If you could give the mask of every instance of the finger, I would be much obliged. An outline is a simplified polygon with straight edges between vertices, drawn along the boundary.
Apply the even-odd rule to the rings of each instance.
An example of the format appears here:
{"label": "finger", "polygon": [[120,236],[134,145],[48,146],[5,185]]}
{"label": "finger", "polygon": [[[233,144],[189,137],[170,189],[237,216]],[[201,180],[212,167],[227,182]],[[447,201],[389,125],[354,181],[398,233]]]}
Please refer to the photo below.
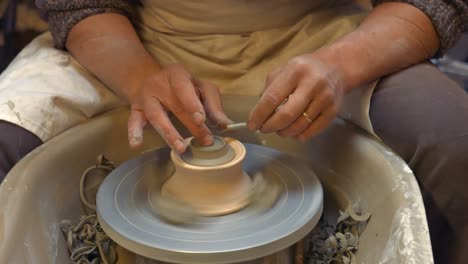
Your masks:
{"label": "finger", "polygon": [[265,87],[268,87],[277,76],[279,74],[283,71],[284,67],[278,67],[274,69],[268,74],[268,75],[266,79]]}
{"label": "finger", "polygon": [[187,112],[178,112],[173,114],[177,115],[176,116],[182,123],[199,142],[201,145],[206,146],[213,144],[213,136],[206,124],[198,125],[194,124],[190,116]]}
{"label": "finger", "polygon": [[[313,99],[305,111],[301,112],[297,119],[289,126],[278,132],[279,135],[283,137],[295,137],[300,134],[304,132],[305,129],[309,126],[311,122],[310,120],[314,121],[320,113],[325,111],[333,102],[325,93],[321,93],[316,99]],[[307,117],[304,116],[303,113],[307,113]]]}
{"label": "finger", "polygon": [[168,117],[166,112],[160,102],[155,98],[151,97],[145,102],[145,106],[144,110],[147,118],[150,123],[158,132],[168,145],[173,149],[179,154],[185,152],[186,148],[187,147],[179,133],[175,128]]}
{"label": "finger", "polygon": [[200,125],[206,121],[206,117],[204,109],[202,104],[198,96],[191,77],[189,73],[184,69],[181,66],[180,69],[176,71],[169,75],[169,81],[170,85],[174,92],[183,109],[191,115],[191,118],[195,124]]}
{"label": "finger", "polygon": [[199,90],[202,98],[202,102],[205,108],[207,116],[218,128],[223,129],[229,124],[235,123],[230,119],[229,119],[224,110],[219,90],[214,84],[208,82],[200,81],[195,82]]}
{"label": "finger", "polygon": [[287,102],[283,105],[268,118],[260,129],[261,132],[267,133],[274,132],[285,129],[298,119],[306,109],[313,99],[314,95],[318,90],[316,87],[309,85],[299,85],[289,96]]}
{"label": "finger", "polygon": [[297,81],[296,74],[289,68],[287,68],[282,71],[272,80],[270,85],[266,87],[265,91],[259,101],[256,105],[249,117],[248,125],[249,129],[253,130],[257,130],[264,125],[263,124],[274,112],[288,97],[296,87]]}
{"label": "finger", "polygon": [[329,125],[337,115],[337,111],[333,105],[329,107],[328,107],[326,111],[320,114],[311,124],[306,130],[297,136],[295,138],[301,141],[305,141],[313,137],[319,133]]}
{"label": "finger", "polygon": [[142,110],[132,108],[130,112],[129,118],[128,121],[128,138],[129,144],[131,148],[137,148],[141,146],[143,142],[143,129],[147,122],[146,118]]}
{"label": "finger", "polygon": [[307,128],[311,123],[311,122],[307,120],[304,116],[301,115],[295,122],[285,129],[281,130],[277,132],[278,135],[284,138],[290,137],[294,137],[305,131]]}

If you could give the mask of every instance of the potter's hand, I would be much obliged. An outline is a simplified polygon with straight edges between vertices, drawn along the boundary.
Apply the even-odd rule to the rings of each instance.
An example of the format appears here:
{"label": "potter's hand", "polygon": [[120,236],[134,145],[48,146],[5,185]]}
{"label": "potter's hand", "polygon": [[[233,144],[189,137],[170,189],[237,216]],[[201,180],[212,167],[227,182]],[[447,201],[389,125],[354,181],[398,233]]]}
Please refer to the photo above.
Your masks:
{"label": "potter's hand", "polygon": [[312,137],[329,125],[331,121],[335,118],[342,103],[344,91],[340,75],[333,71],[326,65],[316,58],[311,53],[293,58],[286,65],[275,70],[268,75],[266,83],[266,87],[262,96],[250,115],[248,125],[249,129],[254,130],[259,130],[266,133],[275,132],[284,137],[293,137],[300,140],[306,140]]}
{"label": "potter's hand", "polygon": [[197,80],[184,68],[178,64],[174,64],[150,74],[142,83],[141,88],[130,97],[131,111],[128,123],[128,128],[129,142],[131,147],[137,147],[142,144],[143,136],[143,126],[148,122],[156,129],[170,147],[179,153],[183,153],[187,148],[181,136],[169,119],[167,112],[172,112],[194,136],[203,144],[207,145],[211,144],[213,139],[212,134],[205,123],[207,117],[217,124],[221,126],[225,125],[231,122],[224,112],[222,106],[219,91],[215,85],[202,81]]}

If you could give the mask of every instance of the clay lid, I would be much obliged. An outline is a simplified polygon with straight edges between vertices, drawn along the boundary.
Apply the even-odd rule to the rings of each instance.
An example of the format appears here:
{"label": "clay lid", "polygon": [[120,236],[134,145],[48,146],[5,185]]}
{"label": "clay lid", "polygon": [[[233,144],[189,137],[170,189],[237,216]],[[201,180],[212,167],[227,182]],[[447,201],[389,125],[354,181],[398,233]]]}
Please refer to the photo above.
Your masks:
{"label": "clay lid", "polygon": [[181,155],[182,160],[191,165],[208,167],[221,165],[226,163],[234,159],[235,153],[231,146],[224,141],[223,137],[215,136],[213,140],[213,144],[209,146],[203,146],[194,138],[191,140],[186,152]]}

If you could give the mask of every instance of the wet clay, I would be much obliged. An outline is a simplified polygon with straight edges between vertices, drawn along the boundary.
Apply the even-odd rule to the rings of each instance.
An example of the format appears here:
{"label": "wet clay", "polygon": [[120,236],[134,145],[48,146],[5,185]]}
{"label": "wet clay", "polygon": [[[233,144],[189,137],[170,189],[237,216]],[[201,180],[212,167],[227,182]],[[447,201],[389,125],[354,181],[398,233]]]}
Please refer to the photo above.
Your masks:
{"label": "wet clay", "polygon": [[173,151],[171,153],[171,159],[175,167],[175,172],[171,178],[163,185],[161,192],[162,197],[178,201],[195,209],[200,215],[207,216],[214,216],[227,214],[235,212],[243,208],[248,205],[251,191],[253,186],[251,178],[243,171],[242,167],[246,154],[246,149],[242,143],[232,138],[224,138],[216,136],[214,142],[211,146],[200,146],[193,137],[185,140],[189,145],[188,151],[182,155],[179,155]]}

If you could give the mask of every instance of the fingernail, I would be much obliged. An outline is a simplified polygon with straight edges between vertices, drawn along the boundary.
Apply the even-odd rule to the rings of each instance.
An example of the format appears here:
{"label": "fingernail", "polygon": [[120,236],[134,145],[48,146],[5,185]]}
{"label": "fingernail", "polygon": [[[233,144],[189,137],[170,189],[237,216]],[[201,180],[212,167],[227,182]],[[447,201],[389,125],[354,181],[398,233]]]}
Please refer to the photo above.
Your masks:
{"label": "fingernail", "polygon": [[226,117],[223,118],[217,119],[219,120],[223,120],[218,122],[217,122],[215,126],[217,129],[224,130],[227,128],[227,124],[228,125],[236,123],[230,119]]}
{"label": "fingernail", "polygon": [[226,123],[229,124],[234,124],[235,122],[229,118],[226,118]]}
{"label": "fingernail", "polygon": [[132,147],[136,146],[140,144],[142,140],[142,137],[134,136],[135,137],[131,137],[129,141],[129,142]]}
{"label": "fingernail", "polygon": [[186,148],[186,146],[181,140],[177,140],[174,144],[174,150],[175,148],[176,152],[181,153],[185,152]]}
{"label": "fingernail", "polygon": [[249,122],[247,125],[248,129],[252,131],[254,131],[258,130],[258,125],[254,122]]}
{"label": "fingernail", "polygon": [[193,119],[196,124],[199,125],[203,124],[205,121],[205,117],[202,113],[198,112],[194,112],[196,113],[193,113]]}
{"label": "fingernail", "polygon": [[131,133],[129,137],[129,143],[131,147],[134,147],[139,145],[140,144],[141,144],[143,137],[143,133],[142,129],[134,129]]}
{"label": "fingernail", "polygon": [[210,134],[206,135],[202,138],[202,143],[204,146],[208,146],[213,144],[213,136]]}

